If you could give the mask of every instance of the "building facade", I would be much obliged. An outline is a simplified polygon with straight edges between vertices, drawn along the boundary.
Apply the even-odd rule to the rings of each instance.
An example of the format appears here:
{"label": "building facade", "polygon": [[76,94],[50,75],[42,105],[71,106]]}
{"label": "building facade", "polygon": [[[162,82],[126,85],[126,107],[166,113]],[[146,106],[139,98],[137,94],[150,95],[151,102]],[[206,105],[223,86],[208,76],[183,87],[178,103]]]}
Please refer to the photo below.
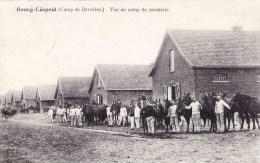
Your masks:
{"label": "building facade", "polygon": [[153,99],[175,99],[182,96],[186,93],[190,93],[193,96],[199,96],[200,91],[221,93],[222,92],[226,92],[230,98],[236,92],[240,92],[257,98],[260,94],[259,84],[260,66],[260,44],[259,40],[260,36],[260,32],[246,32],[241,30],[236,31],[214,31],[192,30],[168,30],[165,35],[162,45],[153,67],[149,75],[153,80]]}
{"label": "building facade", "polygon": [[55,105],[55,97],[56,85],[39,85],[37,88],[36,96],[35,98],[37,105],[37,110],[40,112],[44,112],[44,110],[48,110],[51,106],[51,105]]}
{"label": "building facade", "polygon": [[119,99],[124,104],[130,104],[131,99],[135,99],[140,98],[144,96],[148,98],[152,96],[153,91],[152,90],[152,79],[148,76],[151,66],[149,65],[107,65],[96,65],[94,70],[90,87],[89,92],[91,100],[95,100],[98,104],[111,104],[113,100]]}
{"label": "building facade", "polygon": [[21,97],[22,91],[16,90],[14,90],[12,94],[12,100],[11,98],[12,107],[17,110],[18,114],[20,112],[22,108],[22,104]]}
{"label": "building facade", "polygon": [[25,86],[24,88],[23,86],[21,97],[22,104],[22,108],[28,108],[32,106],[33,107],[37,107],[37,104],[35,99],[37,88],[36,86]]}
{"label": "building facade", "polygon": [[58,80],[56,87],[55,94],[54,98],[55,98],[56,103],[57,107],[59,105],[63,105],[67,102],[71,103],[72,104],[81,104],[84,102],[89,103],[90,97],[88,92],[91,80],[91,77],[60,77]]}

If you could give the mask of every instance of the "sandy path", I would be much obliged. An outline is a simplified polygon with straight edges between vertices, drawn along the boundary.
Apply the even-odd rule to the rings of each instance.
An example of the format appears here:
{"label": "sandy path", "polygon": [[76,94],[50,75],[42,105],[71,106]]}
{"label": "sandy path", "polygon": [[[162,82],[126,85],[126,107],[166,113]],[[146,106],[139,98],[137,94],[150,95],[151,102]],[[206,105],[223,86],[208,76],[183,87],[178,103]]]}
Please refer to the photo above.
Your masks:
{"label": "sandy path", "polygon": [[[33,162],[199,162],[251,162],[255,163],[260,162],[260,131],[253,131],[231,132],[224,134],[207,133],[201,134],[166,134],[141,138],[131,135],[133,133],[119,134],[109,131],[102,132],[89,129],[80,129],[69,127],[62,127],[57,124],[50,124],[33,122],[29,122],[21,119],[18,120],[27,122],[25,123],[10,121],[0,122],[0,154],[4,154],[4,157],[0,158],[0,162],[8,159],[14,162],[29,160]],[[18,157],[11,157],[14,153]],[[117,128],[117,130],[124,130]]]}

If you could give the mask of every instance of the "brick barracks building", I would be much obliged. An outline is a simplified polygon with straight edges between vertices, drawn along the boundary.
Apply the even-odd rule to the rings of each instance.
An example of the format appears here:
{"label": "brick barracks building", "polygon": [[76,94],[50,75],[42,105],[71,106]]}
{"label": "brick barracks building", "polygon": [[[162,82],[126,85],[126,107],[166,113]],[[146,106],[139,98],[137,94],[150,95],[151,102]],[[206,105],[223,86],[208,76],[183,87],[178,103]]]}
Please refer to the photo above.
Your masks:
{"label": "brick barracks building", "polygon": [[260,31],[243,31],[241,27],[233,27],[233,30],[228,31],[202,30],[168,30],[165,35],[160,49],[154,65],[149,75],[153,81],[153,99],[160,99],[166,98],[175,100],[175,99],[183,95],[190,92],[192,96],[198,97],[200,91],[211,92],[227,92],[227,96],[230,97],[237,91],[255,97],[259,97],[260,93]]}

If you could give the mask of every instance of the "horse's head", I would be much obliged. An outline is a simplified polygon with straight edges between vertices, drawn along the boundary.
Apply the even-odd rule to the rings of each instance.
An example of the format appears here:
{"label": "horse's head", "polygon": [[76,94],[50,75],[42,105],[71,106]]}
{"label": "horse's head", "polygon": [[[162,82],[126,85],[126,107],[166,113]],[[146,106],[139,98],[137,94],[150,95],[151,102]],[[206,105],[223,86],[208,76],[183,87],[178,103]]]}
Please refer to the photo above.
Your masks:
{"label": "horse's head", "polygon": [[181,98],[183,99],[180,99],[180,103],[182,104],[189,105],[192,103],[192,98],[190,97],[190,93],[186,94]]}
{"label": "horse's head", "polygon": [[216,98],[217,95],[213,92],[210,96],[210,94],[208,94],[207,99],[207,104],[209,109],[213,109],[214,111],[215,107],[215,104],[217,99]]}
{"label": "horse's head", "polygon": [[185,95],[181,98],[177,100],[176,99],[177,109],[180,114],[181,114],[181,112],[185,110],[184,105],[189,106],[191,104],[192,100],[191,96],[190,98],[190,93],[186,94],[183,94]]}
{"label": "horse's head", "polygon": [[208,94],[203,91],[201,91],[199,95],[199,102],[202,103],[206,103],[207,101]]}
{"label": "horse's head", "polygon": [[241,93],[238,92],[234,93],[234,94],[230,102],[230,106],[232,110],[236,111],[239,110],[239,104],[241,100],[240,94]]}

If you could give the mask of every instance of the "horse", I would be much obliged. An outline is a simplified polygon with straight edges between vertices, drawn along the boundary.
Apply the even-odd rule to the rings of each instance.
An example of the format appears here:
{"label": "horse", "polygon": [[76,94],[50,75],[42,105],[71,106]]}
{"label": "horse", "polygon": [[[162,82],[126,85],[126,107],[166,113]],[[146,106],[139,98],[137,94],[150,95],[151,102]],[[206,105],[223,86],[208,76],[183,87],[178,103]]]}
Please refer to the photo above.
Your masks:
{"label": "horse", "polygon": [[[132,107],[134,106],[128,105],[124,105],[125,109],[126,108],[128,116],[129,115],[131,108]],[[126,116],[126,126],[129,126],[129,119],[128,118],[130,117]]]}
{"label": "horse", "polygon": [[155,106],[157,114],[156,121],[157,126],[159,127],[163,126],[163,121],[167,115],[166,113],[165,115],[165,108],[163,107],[163,103],[159,100],[160,101],[156,101],[156,106]]}
{"label": "horse", "polygon": [[22,108],[20,112],[26,114],[30,113],[29,112],[29,108]]}
{"label": "horse", "polygon": [[188,106],[191,104],[192,100],[190,96],[190,93],[187,94],[183,94],[185,95],[181,98],[177,100],[177,110],[178,118],[180,121],[182,115],[185,119],[187,123],[187,132],[189,132],[189,129],[190,119],[192,115],[192,110],[190,109],[186,109],[184,108],[184,104]]}
{"label": "horse", "polygon": [[98,122],[102,124],[103,124],[103,123],[107,117],[106,111],[107,105],[102,104],[100,105],[90,105],[90,109],[93,110],[94,122],[97,126],[98,124]]}
{"label": "horse", "polygon": [[260,128],[257,114],[259,114],[260,112],[260,100],[254,97],[249,96],[244,94],[241,94],[238,92],[233,95],[233,96],[230,103],[231,107],[231,109],[234,109],[234,111],[238,111],[240,118],[242,118],[242,121],[240,129],[243,129],[244,119],[243,115],[245,115],[246,120],[248,125],[248,131],[250,128],[250,116],[251,116],[253,123],[253,129],[255,129],[255,121],[257,122],[258,128],[259,130]]}
{"label": "horse", "polygon": [[121,103],[121,102],[117,100],[116,102],[115,100],[111,106],[113,120],[114,120],[117,125],[118,121],[118,118],[120,113]]}
{"label": "horse", "polygon": [[164,101],[160,103],[159,107],[163,107],[159,110],[163,112],[161,114],[163,115],[165,124],[165,132],[168,132],[169,130],[170,121],[170,117],[166,116],[168,115],[168,108],[169,108],[171,104],[170,101],[166,100],[164,100]]}
{"label": "horse", "polygon": [[84,104],[82,110],[84,118],[85,116],[85,121],[87,124],[89,126],[94,124],[94,111],[92,106],[91,108],[89,104]]}
{"label": "horse", "polygon": [[210,124],[211,124],[209,132],[210,131],[216,131],[217,127],[216,122],[216,117],[214,112],[215,108],[216,98],[215,99],[216,94],[213,92],[211,95],[202,91],[201,90],[199,97],[199,101],[202,107],[201,111],[200,112],[201,117],[204,123],[204,127],[205,127],[207,118],[209,121],[210,119]]}
{"label": "horse", "polygon": [[[235,124],[234,113],[234,109],[231,108],[229,109],[225,107],[224,108],[224,125],[225,131],[228,131],[230,128],[230,123],[232,120],[233,127],[233,131],[235,128]],[[229,105],[230,105],[231,99],[230,99],[226,97],[226,93],[222,93],[224,94],[221,94],[222,100],[224,101]],[[228,121],[228,125],[227,126],[226,121]]]}
{"label": "horse", "polygon": [[151,114],[151,112],[153,113],[153,117],[156,119],[158,115],[157,116],[156,107],[155,109],[156,105],[155,106],[154,101],[150,101],[150,105],[153,109],[154,110],[150,110],[146,107],[149,105],[146,105],[146,102],[143,108],[142,110],[141,108],[141,115],[143,126],[143,128],[144,134],[148,133],[147,117],[151,116],[148,114]]}
{"label": "horse", "polygon": [[17,110],[16,109],[12,109],[9,107],[5,107],[7,108],[2,108],[1,111],[2,117],[6,119],[8,119],[8,117],[12,117],[13,116],[16,114],[17,114]]}

